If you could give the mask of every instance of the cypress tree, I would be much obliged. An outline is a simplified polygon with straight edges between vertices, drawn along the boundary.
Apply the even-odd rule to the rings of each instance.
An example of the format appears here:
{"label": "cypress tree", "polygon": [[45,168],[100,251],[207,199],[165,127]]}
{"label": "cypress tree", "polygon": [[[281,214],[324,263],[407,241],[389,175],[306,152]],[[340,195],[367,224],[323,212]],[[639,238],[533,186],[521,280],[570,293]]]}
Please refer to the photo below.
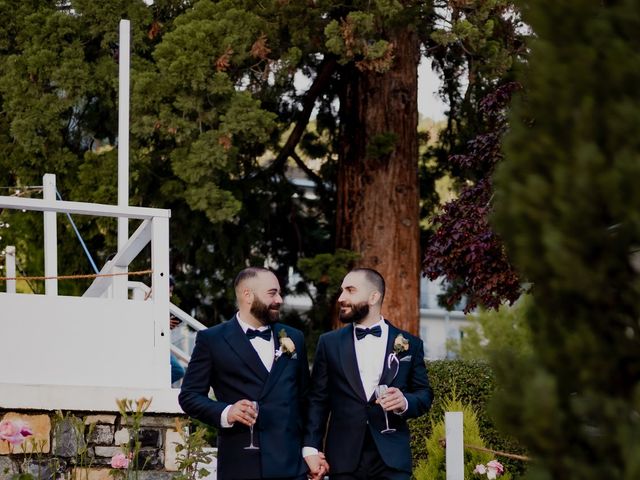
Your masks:
{"label": "cypress tree", "polygon": [[538,479],[640,479],[640,462],[637,452],[640,445],[640,326],[640,284],[634,254],[640,244],[640,138],[637,131],[640,120],[640,8],[639,1],[574,1],[541,0],[522,3],[526,23],[534,30],[530,62],[520,76],[527,93],[515,103],[505,144],[505,160],[498,169],[495,222],[519,271],[532,283],[535,304],[527,313],[535,351],[525,362],[503,358],[499,368],[505,389],[497,408],[503,423],[526,444],[536,461],[527,477]]}

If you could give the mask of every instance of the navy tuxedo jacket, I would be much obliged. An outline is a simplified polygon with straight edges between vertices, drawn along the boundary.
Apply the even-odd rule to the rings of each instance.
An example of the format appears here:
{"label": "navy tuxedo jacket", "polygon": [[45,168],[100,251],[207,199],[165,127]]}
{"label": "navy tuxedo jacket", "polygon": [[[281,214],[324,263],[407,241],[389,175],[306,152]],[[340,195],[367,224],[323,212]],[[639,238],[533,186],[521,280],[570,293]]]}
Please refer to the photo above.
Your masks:
{"label": "navy tuxedo jacket", "polygon": [[[400,389],[408,401],[408,410],[400,416],[388,411],[389,426],[397,431],[385,434],[380,433],[386,426],[382,407],[375,403],[375,395],[366,399],[359,373],[354,344],[353,324],[320,336],[313,367],[308,420],[303,444],[324,451],[333,474],[354,472],[358,464],[367,428],[370,432],[385,465],[411,474],[410,436],[406,419],[418,417],[428,411],[433,399],[425,365],[422,340],[396,328],[387,322],[389,331],[384,367],[379,383]],[[409,341],[409,349],[396,355],[398,360],[389,365],[387,360],[393,351],[394,340],[401,334]]]}
{"label": "navy tuxedo jacket", "polygon": [[[276,351],[279,347],[278,333],[283,329],[295,344],[295,354],[283,354],[274,362],[270,373],[264,366],[235,317],[229,321],[199,332],[179,396],[179,402],[185,413],[203,422],[218,427],[218,478],[224,480],[237,478],[244,479],[298,476],[306,472],[306,465],[301,457],[302,440],[309,380],[309,368],[302,332],[278,322],[272,326]],[[257,450],[244,450],[250,441],[250,428],[237,422],[232,428],[221,428],[221,415],[226,406],[242,399],[258,401],[259,407],[257,422],[254,427],[254,443],[261,448]],[[210,387],[214,388],[215,400],[208,397]]]}

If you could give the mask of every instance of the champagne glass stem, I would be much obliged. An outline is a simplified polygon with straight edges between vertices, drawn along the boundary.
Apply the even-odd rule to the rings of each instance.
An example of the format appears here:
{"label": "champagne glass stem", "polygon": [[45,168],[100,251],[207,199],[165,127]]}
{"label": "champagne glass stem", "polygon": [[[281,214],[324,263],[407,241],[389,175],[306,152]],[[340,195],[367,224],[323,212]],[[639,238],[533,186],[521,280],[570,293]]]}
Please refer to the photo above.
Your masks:
{"label": "champagne glass stem", "polygon": [[386,426],[386,429],[389,430],[389,428],[388,415],[386,410],[384,410]]}

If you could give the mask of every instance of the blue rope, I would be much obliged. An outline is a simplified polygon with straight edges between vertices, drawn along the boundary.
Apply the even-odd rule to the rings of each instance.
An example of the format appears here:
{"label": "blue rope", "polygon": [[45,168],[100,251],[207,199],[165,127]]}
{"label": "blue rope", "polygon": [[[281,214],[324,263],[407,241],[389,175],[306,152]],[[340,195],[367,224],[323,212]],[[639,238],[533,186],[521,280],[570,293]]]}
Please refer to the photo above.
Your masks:
{"label": "blue rope", "polygon": [[[100,273],[89,251],[73,220],[70,214],[66,212],[66,215],[68,218],[74,231],[75,231],[77,237],[80,242],[83,249],[95,273]],[[62,201],[62,198],[58,190],[56,188],[56,195],[57,193],[58,200]]]}

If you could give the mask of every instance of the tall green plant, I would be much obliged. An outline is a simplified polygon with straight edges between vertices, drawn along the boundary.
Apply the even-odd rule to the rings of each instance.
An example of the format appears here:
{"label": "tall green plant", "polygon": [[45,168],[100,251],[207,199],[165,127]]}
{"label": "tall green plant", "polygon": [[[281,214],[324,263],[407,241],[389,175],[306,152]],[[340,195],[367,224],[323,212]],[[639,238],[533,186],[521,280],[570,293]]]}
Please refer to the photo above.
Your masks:
{"label": "tall green plant", "polygon": [[534,306],[526,313],[532,334],[533,354],[522,359],[506,354],[500,364],[501,406],[498,410],[503,424],[528,447],[536,462],[528,477],[534,479],[640,479],[640,463],[636,452],[640,449],[640,323],[640,281],[634,255],[640,242],[640,137],[636,131],[640,120],[640,11],[637,0],[561,2],[542,0],[520,2],[527,22],[534,31],[529,68],[519,74],[527,94],[516,103],[511,116],[504,163],[497,169],[496,224],[518,269],[533,285]]}
{"label": "tall green plant", "polygon": [[208,430],[203,426],[193,424],[187,425],[180,421],[176,421],[176,430],[182,435],[182,443],[176,445],[176,450],[177,454],[176,458],[178,467],[180,473],[173,478],[176,480],[198,480],[211,474],[211,472],[203,466],[210,464],[214,458],[212,453],[206,449],[210,446],[207,440]]}

